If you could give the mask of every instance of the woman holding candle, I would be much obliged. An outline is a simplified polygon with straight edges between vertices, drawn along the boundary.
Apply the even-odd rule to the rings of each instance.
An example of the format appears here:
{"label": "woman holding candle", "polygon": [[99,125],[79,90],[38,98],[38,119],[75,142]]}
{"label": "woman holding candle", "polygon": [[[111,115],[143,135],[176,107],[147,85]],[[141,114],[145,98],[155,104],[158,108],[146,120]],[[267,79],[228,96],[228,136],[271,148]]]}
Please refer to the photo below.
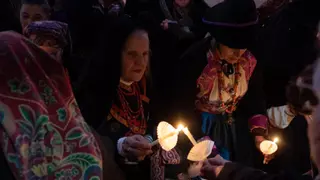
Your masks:
{"label": "woman holding candle", "polygon": [[[308,146],[309,146],[307,138],[307,130],[308,124],[310,124],[312,119],[311,115],[313,111],[312,106],[316,105],[318,101],[313,92],[305,88],[299,87],[300,82],[307,84],[312,85],[313,66],[308,66],[299,76],[289,83],[287,90],[287,105],[276,107],[272,107],[267,110],[268,118],[268,134],[265,136],[272,139],[276,136],[280,137],[279,149],[275,154],[264,155],[267,164],[270,160],[270,164],[263,167],[265,171],[274,173],[285,170],[288,170],[303,174],[310,171],[312,169],[309,150]],[[260,145],[265,139],[262,135],[255,138],[257,147],[260,151]],[[261,163],[262,160],[258,159]]]}
{"label": "woman holding candle", "polygon": [[[154,129],[156,125],[150,120],[149,89],[147,86],[146,76],[148,69],[150,54],[149,40],[148,33],[141,27],[139,22],[135,22],[128,16],[121,17],[109,28],[106,41],[108,43],[105,51],[107,59],[94,68],[94,72],[90,72],[88,79],[91,82],[85,88],[90,87],[84,94],[87,98],[80,99],[79,103],[81,108],[86,115],[87,121],[94,120],[101,123],[96,129],[100,135],[106,136],[110,137],[116,150],[116,160],[120,167],[125,173],[127,179],[135,179],[146,180],[150,179],[150,171],[155,168],[158,178],[164,177],[164,166],[160,166],[159,161],[164,161],[160,156],[167,153],[156,151],[152,151],[150,143],[153,141]],[[95,82],[101,82],[110,83],[110,86],[103,87]],[[153,164],[153,159],[159,160],[157,164]],[[176,158],[170,159],[171,155],[165,160],[172,161]],[[110,109],[110,99],[112,104]],[[96,79],[94,83],[92,79]],[[112,81],[117,80],[117,82]]]}
{"label": "woman holding candle", "polygon": [[119,20],[109,32],[113,37],[109,37],[108,42],[113,47],[109,47],[108,51],[110,60],[117,61],[121,63],[120,71],[121,73],[119,84],[116,91],[111,108],[108,114],[105,115],[103,122],[97,130],[99,134],[110,137],[114,144],[117,150],[117,155],[116,159],[121,168],[125,171],[128,179],[139,176],[139,179],[145,179],[149,178],[149,164],[142,160],[144,160],[146,156],[152,153],[149,143],[152,142],[152,130],[153,126],[149,120],[149,112],[148,107],[149,99],[146,95],[146,85],[144,80],[143,80],[149,60],[150,51],[148,33],[129,18],[128,17],[119,19]]}
{"label": "woman holding candle", "polygon": [[[242,179],[251,180],[302,180],[313,179],[308,175],[303,175],[296,172],[286,173],[282,172],[277,174],[268,174],[262,171],[250,168],[234,163],[227,161],[221,157],[217,156],[218,157],[212,158],[205,162],[201,170],[203,176],[210,180],[216,180],[214,179],[225,180],[244,180]],[[320,169],[320,160],[319,156],[320,152],[319,143],[320,136],[319,129],[320,128],[319,117],[320,110],[319,107],[319,103],[315,103],[312,107],[314,110],[312,117],[313,121],[310,121],[308,129],[308,134],[310,146],[312,157],[314,161],[317,166],[318,170]],[[320,61],[319,59],[314,67],[314,71],[312,81],[313,81],[313,85],[302,83],[298,83],[299,87],[309,91],[313,92],[312,99],[304,101],[306,102],[311,100],[315,97],[319,100],[320,96],[319,92],[320,88],[319,84],[320,78]],[[316,178],[316,180],[320,179],[319,174]]]}
{"label": "woman holding candle", "polygon": [[[261,94],[263,94],[259,75],[261,72],[256,68],[257,62],[254,56],[247,49],[253,41],[255,36],[255,26],[258,21],[258,18],[254,1],[248,0],[243,1],[232,0],[225,1],[211,8],[204,17],[203,21],[211,35],[193,46],[182,56],[182,61],[178,71],[177,79],[179,90],[177,96],[182,97],[177,100],[177,109],[182,110],[179,112],[188,122],[188,127],[194,127],[189,130],[194,130],[201,124],[201,133],[210,136],[219,150],[220,154],[227,159],[234,159],[236,148],[235,120],[238,118],[255,118],[253,119],[267,118],[263,115],[265,110]],[[193,116],[194,100],[196,108],[202,120]],[[193,96],[196,95],[196,98],[185,98]],[[246,93],[245,99],[241,100]]]}

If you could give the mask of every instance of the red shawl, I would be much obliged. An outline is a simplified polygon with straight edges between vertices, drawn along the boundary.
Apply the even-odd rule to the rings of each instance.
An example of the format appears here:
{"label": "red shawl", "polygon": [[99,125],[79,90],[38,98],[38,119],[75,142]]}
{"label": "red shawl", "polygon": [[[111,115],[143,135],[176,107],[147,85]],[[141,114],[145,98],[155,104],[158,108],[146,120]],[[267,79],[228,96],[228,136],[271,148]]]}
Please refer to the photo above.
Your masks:
{"label": "red shawl", "polygon": [[98,147],[97,142],[83,118],[76,103],[71,87],[64,69],[61,64],[54,59],[35,45],[18,34],[11,32],[0,32],[0,39],[0,140],[1,146],[12,172],[17,179],[76,179],[74,180],[95,178],[96,179],[102,179],[101,153]]}

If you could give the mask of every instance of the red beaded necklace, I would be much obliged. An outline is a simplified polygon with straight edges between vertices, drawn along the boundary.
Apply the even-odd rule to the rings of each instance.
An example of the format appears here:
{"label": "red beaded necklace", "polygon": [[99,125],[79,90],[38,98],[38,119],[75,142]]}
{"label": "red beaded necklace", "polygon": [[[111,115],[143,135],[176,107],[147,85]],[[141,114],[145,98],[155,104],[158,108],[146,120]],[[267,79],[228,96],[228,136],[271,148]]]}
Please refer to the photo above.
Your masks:
{"label": "red beaded necklace", "polygon": [[[121,109],[123,112],[124,117],[123,117],[126,121],[130,129],[133,133],[140,133],[146,130],[146,124],[144,114],[144,110],[142,101],[138,85],[135,83],[133,84],[129,87],[124,85],[120,83],[119,88],[118,86],[117,92],[121,105]],[[137,98],[138,99],[134,102],[137,103],[138,108],[139,109],[135,111],[131,108],[129,103],[125,97],[132,96],[133,96]]]}
{"label": "red beaded necklace", "polygon": [[[225,110],[226,113],[230,114],[235,111],[238,100],[237,95],[237,91],[239,83],[239,80],[241,76],[240,71],[240,63],[235,63],[234,65],[235,69],[234,73],[235,77],[234,87],[229,90],[225,87],[225,81],[224,76],[225,76],[223,72],[222,66],[219,67],[217,72],[218,84],[219,95],[220,107],[221,109]],[[226,105],[222,97],[222,91],[225,91],[231,94],[232,99],[231,103],[229,103]],[[220,59],[218,60],[221,61],[220,54],[218,50],[216,50],[217,56],[213,56],[213,53],[211,49],[210,52],[213,58],[215,57]]]}

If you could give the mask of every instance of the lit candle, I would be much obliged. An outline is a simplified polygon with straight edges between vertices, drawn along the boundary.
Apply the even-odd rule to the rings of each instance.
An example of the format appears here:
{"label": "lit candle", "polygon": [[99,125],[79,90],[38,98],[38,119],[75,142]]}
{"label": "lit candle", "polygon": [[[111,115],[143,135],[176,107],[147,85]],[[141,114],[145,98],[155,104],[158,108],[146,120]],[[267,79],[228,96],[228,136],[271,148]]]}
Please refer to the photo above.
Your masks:
{"label": "lit candle", "polygon": [[[263,154],[266,155],[270,155],[276,152],[278,148],[278,145],[276,143],[280,140],[277,138],[275,138],[274,141],[266,140],[262,141],[260,145],[260,149]],[[266,164],[266,159],[264,159],[264,164]]]}
{"label": "lit candle", "polygon": [[179,134],[182,129],[184,129],[184,126],[180,124],[177,129],[176,129],[173,131],[169,132],[166,134],[162,136],[158,137],[158,139],[152,142],[151,145],[152,146],[153,146],[159,143],[159,139],[163,141],[164,140],[171,137]]}
{"label": "lit candle", "polygon": [[187,127],[185,128],[182,129],[182,130],[192,143],[194,146],[198,143],[196,141],[190,132]]}

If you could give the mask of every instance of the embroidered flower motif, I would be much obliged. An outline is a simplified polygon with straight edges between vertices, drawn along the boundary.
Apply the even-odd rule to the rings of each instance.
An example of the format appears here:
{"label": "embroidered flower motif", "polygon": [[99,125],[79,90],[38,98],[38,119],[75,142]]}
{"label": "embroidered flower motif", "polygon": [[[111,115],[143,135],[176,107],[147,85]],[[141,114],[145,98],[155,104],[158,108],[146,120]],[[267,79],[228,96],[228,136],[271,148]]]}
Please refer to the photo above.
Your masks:
{"label": "embroidered flower motif", "polygon": [[41,93],[42,100],[46,103],[45,104],[49,105],[57,102],[57,101],[53,95],[53,91],[50,87],[46,86],[44,89],[43,93]]}
{"label": "embroidered flower motif", "polygon": [[33,172],[35,176],[39,177],[43,177],[48,175],[48,173],[47,169],[48,165],[45,163],[41,164],[35,165],[31,168],[32,173]]}
{"label": "embroidered flower motif", "polygon": [[43,141],[39,142],[41,141],[34,141],[36,142],[32,142],[30,148],[30,156],[35,157],[43,157],[45,154],[45,150],[44,143]]}
{"label": "embroidered flower motif", "polygon": [[73,179],[73,177],[75,177],[79,174],[79,170],[73,167],[70,169],[65,169],[55,173],[56,179],[62,180],[69,179]]}
{"label": "embroidered flower motif", "polygon": [[20,153],[23,158],[28,158],[29,152],[29,145],[27,144],[21,144],[20,147]]}
{"label": "embroidered flower motif", "polygon": [[2,110],[0,110],[0,123],[2,124],[4,120],[4,111]]}
{"label": "embroidered flower motif", "polygon": [[59,108],[57,111],[59,121],[64,122],[66,120],[67,114],[66,110],[63,108]]}
{"label": "embroidered flower motif", "polygon": [[19,79],[15,78],[8,81],[9,88],[10,86],[11,92],[12,92],[20,94],[22,94],[22,95],[30,91],[30,86],[26,82],[18,80]]}

